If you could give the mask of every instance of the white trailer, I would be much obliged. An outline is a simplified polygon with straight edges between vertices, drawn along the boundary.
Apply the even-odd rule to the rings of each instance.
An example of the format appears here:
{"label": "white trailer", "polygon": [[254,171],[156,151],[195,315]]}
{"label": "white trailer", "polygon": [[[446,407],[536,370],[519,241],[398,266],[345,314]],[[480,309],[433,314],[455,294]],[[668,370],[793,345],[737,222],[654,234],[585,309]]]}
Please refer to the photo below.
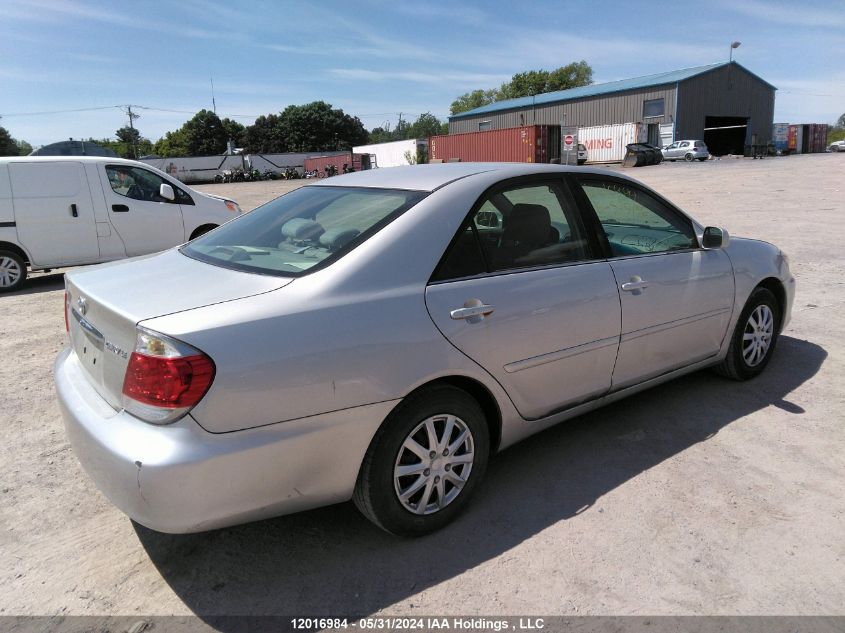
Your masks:
{"label": "white trailer", "polygon": [[641,125],[637,123],[627,123],[589,127],[578,128],[578,142],[586,147],[588,154],[588,163],[603,163],[620,162],[625,158],[627,144],[640,142],[640,131]]}
{"label": "white trailer", "polygon": [[416,163],[418,146],[427,149],[428,139],[410,139],[384,143],[353,147],[353,153],[358,154],[369,154],[375,157],[375,164],[372,166],[380,168],[400,166],[412,164]]}

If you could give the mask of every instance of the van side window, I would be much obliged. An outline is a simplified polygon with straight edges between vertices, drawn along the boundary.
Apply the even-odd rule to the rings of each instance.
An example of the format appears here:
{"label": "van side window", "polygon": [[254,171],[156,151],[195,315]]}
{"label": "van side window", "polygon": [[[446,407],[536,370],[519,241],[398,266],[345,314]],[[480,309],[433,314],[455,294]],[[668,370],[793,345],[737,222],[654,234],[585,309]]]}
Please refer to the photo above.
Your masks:
{"label": "van side window", "polygon": [[106,165],[106,171],[110,185],[114,192],[125,197],[137,200],[168,203],[172,202],[160,196],[159,192],[161,184],[167,184],[172,186],[176,195],[175,203],[182,204],[194,204],[189,195],[154,173],[138,167],[119,165]]}

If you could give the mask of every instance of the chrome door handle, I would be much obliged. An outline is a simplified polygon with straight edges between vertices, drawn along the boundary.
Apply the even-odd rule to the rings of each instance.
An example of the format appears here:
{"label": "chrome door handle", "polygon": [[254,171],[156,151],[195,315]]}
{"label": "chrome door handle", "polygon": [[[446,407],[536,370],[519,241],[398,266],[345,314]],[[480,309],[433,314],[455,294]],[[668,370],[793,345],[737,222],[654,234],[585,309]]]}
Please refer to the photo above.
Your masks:
{"label": "chrome door handle", "polygon": [[622,284],[621,287],[622,290],[628,292],[635,292],[648,287],[648,282],[642,279],[638,276],[634,276],[636,277],[632,277],[630,281]]}
{"label": "chrome door handle", "polygon": [[482,320],[480,319],[494,312],[494,307],[489,305],[482,304],[477,306],[465,307],[455,309],[450,312],[450,317],[455,320],[468,319]]}

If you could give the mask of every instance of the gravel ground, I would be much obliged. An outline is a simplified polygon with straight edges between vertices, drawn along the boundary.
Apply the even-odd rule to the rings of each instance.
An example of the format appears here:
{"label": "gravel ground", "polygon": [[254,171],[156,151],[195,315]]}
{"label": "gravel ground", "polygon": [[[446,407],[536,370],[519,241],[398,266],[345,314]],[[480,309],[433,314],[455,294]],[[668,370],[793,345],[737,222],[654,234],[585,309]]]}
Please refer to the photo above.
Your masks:
{"label": "gravel ground", "polygon": [[[0,297],[0,399],[5,433],[0,450],[0,614],[95,615],[172,614],[226,615],[449,614],[845,614],[845,439],[843,405],[845,366],[845,255],[845,155],[812,155],[758,161],[732,160],[670,164],[626,171],[657,189],[705,223],[774,242],[789,253],[799,288],[792,320],[766,373],[751,383],[732,383],[703,371],[551,429],[506,451],[492,462],[485,484],[467,514],[446,530],[419,540],[396,539],[372,527],[348,504],[203,534],[171,537],[136,526],[104,499],[81,469],[66,440],[53,390],[50,365],[64,343],[62,274],[37,274],[23,291]],[[246,210],[302,182],[273,182],[199,187],[237,199]]]}

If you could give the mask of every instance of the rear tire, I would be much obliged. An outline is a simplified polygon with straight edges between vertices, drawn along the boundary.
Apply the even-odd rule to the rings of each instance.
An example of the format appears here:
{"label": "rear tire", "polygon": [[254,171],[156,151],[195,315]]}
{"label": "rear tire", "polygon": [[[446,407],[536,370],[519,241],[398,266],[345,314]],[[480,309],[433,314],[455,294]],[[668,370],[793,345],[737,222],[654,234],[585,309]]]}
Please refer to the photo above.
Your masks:
{"label": "rear tire", "polygon": [[419,536],[438,530],[452,521],[462,512],[485,473],[489,457],[489,430],[481,407],[468,393],[454,387],[443,385],[423,389],[412,395],[394,409],[376,434],[366,454],[356,483],[353,501],[364,516],[386,531],[401,536]]}
{"label": "rear tire", "polygon": [[685,156],[685,160],[688,162],[692,162],[694,159],[694,157],[692,153],[687,153]]}
{"label": "rear tire", "polygon": [[758,287],[751,294],[737,322],[726,357],[714,370],[721,375],[740,381],[748,380],[762,373],[772,357],[778,340],[781,322],[780,307],[773,293],[765,288]]}
{"label": "rear tire", "polygon": [[7,250],[0,250],[0,293],[7,292],[12,292],[20,288],[26,280],[27,274],[27,267],[25,261],[17,253]]}

